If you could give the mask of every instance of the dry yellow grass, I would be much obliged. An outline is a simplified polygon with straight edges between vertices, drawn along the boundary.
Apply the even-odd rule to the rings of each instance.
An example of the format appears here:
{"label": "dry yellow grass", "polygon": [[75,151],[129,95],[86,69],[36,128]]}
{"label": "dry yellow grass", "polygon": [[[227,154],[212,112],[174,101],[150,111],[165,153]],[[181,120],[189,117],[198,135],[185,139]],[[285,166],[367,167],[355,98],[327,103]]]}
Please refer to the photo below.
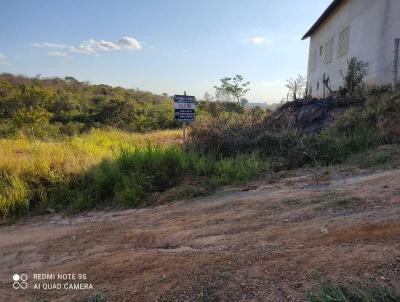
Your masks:
{"label": "dry yellow grass", "polygon": [[110,158],[115,157],[121,149],[134,147],[135,148],[140,148],[150,144],[169,144],[178,142],[181,136],[180,130],[170,130],[160,131],[143,134],[133,134],[114,130],[108,131],[94,130],[87,134],[62,141],[46,141],[21,139],[0,139],[0,172],[16,174],[32,171],[61,171],[68,173],[79,171],[98,162],[105,157]]}
{"label": "dry yellow grass", "polygon": [[[143,134],[135,134],[112,130],[94,130],[87,134],[59,141],[49,141],[31,140],[22,138],[10,139],[0,139],[0,215],[5,217],[18,208],[26,208],[34,193],[39,202],[45,199],[45,192],[40,190],[40,183],[57,182],[67,180],[70,175],[80,173],[98,163],[105,158],[115,158],[123,148],[142,148],[150,144],[171,144],[178,143],[181,136],[181,130],[169,130],[159,131]],[[29,187],[33,182],[38,190],[34,192]]]}

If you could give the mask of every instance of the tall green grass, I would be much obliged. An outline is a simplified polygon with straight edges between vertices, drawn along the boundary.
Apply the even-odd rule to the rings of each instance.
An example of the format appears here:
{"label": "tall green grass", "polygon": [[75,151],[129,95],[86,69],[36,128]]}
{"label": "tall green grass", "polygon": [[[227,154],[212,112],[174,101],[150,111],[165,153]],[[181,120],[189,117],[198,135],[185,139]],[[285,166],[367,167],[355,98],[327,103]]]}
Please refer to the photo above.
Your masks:
{"label": "tall green grass", "polygon": [[55,198],[51,198],[53,206],[57,206],[61,209],[66,207],[73,211],[80,211],[106,205],[135,206],[151,193],[164,191],[175,186],[186,177],[207,177],[209,186],[214,188],[221,185],[225,185],[236,181],[247,180],[264,171],[268,170],[268,165],[265,161],[255,154],[245,156],[243,155],[226,159],[219,158],[214,155],[200,155],[193,152],[187,153],[178,146],[169,146],[163,147],[150,145],[143,149],[138,148],[123,150],[118,158],[113,160],[106,159],[86,173],[77,177],[63,188],[62,194],[57,193]]}
{"label": "tall green grass", "polygon": [[211,188],[241,180],[247,180],[270,167],[256,154],[243,155],[227,158],[221,158],[214,154],[201,155],[195,152],[184,152],[178,143],[180,135],[180,131],[163,131],[147,134],[129,134],[118,131],[103,131],[95,130],[90,134],[61,141],[44,141],[20,139],[0,139],[0,148],[2,152],[0,158],[0,213],[3,218],[22,215],[31,212],[42,211],[48,208],[56,210],[68,209],[75,212],[94,208],[114,205],[123,206],[135,206],[146,198],[151,192],[161,192],[176,185],[186,177],[202,177],[207,179],[207,185]]}

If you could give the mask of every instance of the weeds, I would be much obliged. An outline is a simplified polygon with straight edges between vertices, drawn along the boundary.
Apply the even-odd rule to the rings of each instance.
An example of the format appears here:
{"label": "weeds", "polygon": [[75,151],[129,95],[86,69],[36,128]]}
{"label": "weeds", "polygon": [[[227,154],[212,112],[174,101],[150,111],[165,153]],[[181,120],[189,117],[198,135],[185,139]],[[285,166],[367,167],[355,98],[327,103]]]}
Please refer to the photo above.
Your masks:
{"label": "weeds", "polygon": [[338,210],[345,209],[355,208],[360,206],[363,202],[362,198],[356,197],[348,196],[340,194],[333,192],[328,192],[310,200],[310,203],[318,205],[315,209],[317,211],[328,209]]}
{"label": "weeds", "polygon": [[86,298],[79,299],[78,302],[107,302],[107,298],[105,294],[101,293],[98,293],[94,295],[94,296]]}
{"label": "weeds", "polygon": [[318,292],[309,296],[309,302],[380,302],[396,302],[400,301],[400,295],[394,293],[390,290],[380,285],[373,282],[362,282],[340,283],[333,282],[327,279],[323,276],[321,276],[319,282],[320,284]]}
{"label": "weeds", "polygon": [[[400,90],[395,93],[388,92],[383,90],[379,93],[371,91],[365,101],[355,100],[349,100],[349,104],[341,107],[345,112],[341,113],[330,125],[321,131],[307,132],[302,130],[301,124],[299,127],[292,126],[288,117],[287,127],[274,128],[268,119],[251,122],[244,115],[239,118],[227,115],[220,115],[213,118],[203,119],[193,124],[191,132],[191,150],[199,150],[204,153],[217,153],[226,157],[257,152],[269,160],[275,169],[288,169],[300,167],[307,165],[329,165],[342,163],[350,155],[364,152],[381,145],[399,142],[400,130],[398,123],[400,119]],[[388,156],[384,156],[375,159],[378,164],[389,160]],[[335,104],[346,101],[338,99]],[[291,118],[296,120],[296,114]]]}
{"label": "weeds", "polygon": [[386,145],[384,146],[380,146],[377,148],[372,149],[366,152],[355,154],[346,159],[345,163],[351,165],[356,165],[362,168],[371,168],[378,167],[395,168],[400,165],[400,159],[399,155],[400,147],[399,145]]}
{"label": "weeds", "polygon": [[305,201],[299,198],[288,198],[281,201],[283,202],[283,203],[289,206],[296,206],[300,205]]}

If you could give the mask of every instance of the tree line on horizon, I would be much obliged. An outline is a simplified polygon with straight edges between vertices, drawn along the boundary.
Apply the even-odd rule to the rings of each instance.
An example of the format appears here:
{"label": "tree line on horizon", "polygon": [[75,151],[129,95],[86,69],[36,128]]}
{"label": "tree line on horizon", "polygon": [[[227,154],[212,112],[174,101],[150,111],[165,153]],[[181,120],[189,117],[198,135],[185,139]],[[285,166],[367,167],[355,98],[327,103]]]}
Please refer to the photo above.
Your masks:
{"label": "tree line on horizon", "polygon": [[[67,137],[83,133],[95,128],[112,128],[132,132],[143,132],[157,130],[179,128],[181,123],[174,121],[174,111],[173,98],[165,94],[160,95],[136,89],[129,89],[101,84],[97,85],[86,82],[81,82],[70,76],[63,78],[56,77],[52,78],[29,77],[4,73],[0,75],[0,137],[11,137],[20,135],[28,137],[44,138]],[[219,95],[232,95],[234,101],[226,102],[221,98],[210,100],[196,100],[196,119],[211,118],[222,114],[237,115],[249,114],[253,117],[260,118],[268,112],[259,108],[247,109],[238,101],[248,91],[247,87],[248,83],[243,86],[241,76],[238,82],[230,83],[228,78],[221,80],[222,87],[215,87]]]}
{"label": "tree line on horizon", "polygon": [[38,77],[33,78],[2,73],[0,77],[0,136],[4,137],[19,134],[37,137],[69,136],[81,133],[94,128],[105,128],[110,127],[128,131],[142,132],[159,129],[175,128],[179,125],[173,120],[173,101],[167,95],[159,95],[149,92],[106,85],[94,85],[87,82],[81,82],[72,77],[58,78],[48,78],[42,79]]}

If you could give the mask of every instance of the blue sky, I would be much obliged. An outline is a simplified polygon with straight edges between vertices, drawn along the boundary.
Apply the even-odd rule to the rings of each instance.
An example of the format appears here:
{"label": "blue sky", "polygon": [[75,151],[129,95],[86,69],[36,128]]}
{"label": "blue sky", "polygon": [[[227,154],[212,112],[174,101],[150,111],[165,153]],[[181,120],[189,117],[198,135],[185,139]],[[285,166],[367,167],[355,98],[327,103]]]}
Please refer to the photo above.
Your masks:
{"label": "blue sky", "polygon": [[252,83],[247,98],[251,101],[278,102],[286,93],[284,86],[286,79],[297,74],[306,75],[308,52],[308,41],[301,41],[301,37],[329,4],[331,0],[176,0],[116,0],[112,1],[98,0],[17,0],[9,1],[1,0],[0,21],[0,72],[9,72],[33,76],[39,74],[43,76],[73,76],[80,80],[146,90],[158,93],[178,94],[184,92],[201,97],[207,92],[214,94],[214,87],[222,77],[240,74]]}

